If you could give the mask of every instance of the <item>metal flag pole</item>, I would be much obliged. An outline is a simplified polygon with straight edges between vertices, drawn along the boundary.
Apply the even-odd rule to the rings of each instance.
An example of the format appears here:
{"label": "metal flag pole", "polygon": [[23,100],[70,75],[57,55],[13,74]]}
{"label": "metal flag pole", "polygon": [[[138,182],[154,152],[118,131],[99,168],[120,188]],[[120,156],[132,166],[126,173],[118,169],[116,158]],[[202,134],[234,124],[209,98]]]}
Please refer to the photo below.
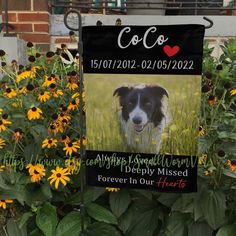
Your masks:
{"label": "metal flag pole", "polygon": [[[84,197],[85,177],[85,170],[84,163],[85,155],[83,143],[84,131],[83,107],[83,98],[82,96],[84,84],[83,75],[82,61],[83,57],[82,56],[83,52],[82,31],[82,18],[79,10],[74,9],[70,9],[65,13],[64,18],[64,23],[67,28],[74,31],[78,31],[79,35],[78,47],[79,55],[79,98],[80,102],[79,103],[79,114],[80,120],[79,118],[80,128],[80,161],[81,159],[80,166],[80,190],[81,196],[80,200],[81,200],[80,204],[81,222],[81,231],[80,235],[83,236],[85,235],[84,229],[85,231],[85,214]],[[71,27],[68,23],[68,18],[71,13],[73,13],[77,14],[78,20],[78,28]]]}

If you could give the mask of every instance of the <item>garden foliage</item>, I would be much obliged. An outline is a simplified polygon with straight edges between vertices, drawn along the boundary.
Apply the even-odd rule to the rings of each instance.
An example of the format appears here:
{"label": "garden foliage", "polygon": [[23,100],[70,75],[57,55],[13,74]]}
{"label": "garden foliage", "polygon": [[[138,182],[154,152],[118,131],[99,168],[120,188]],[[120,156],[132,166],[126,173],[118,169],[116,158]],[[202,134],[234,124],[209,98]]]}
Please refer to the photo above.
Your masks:
{"label": "garden foliage", "polygon": [[[0,220],[1,228],[0,235],[17,236],[80,236],[83,222],[84,235],[93,236],[200,236],[231,236],[235,234],[236,226],[235,220],[236,214],[236,106],[236,38],[227,40],[222,47],[223,54],[218,59],[211,57],[212,49],[205,43],[203,67],[201,115],[199,133],[199,145],[198,192],[186,194],[163,193],[143,190],[85,187],[83,197],[80,191],[80,177],[79,169],[80,165],[79,148],[86,143],[86,138],[80,137],[79,120],[84,118],[79,116],[78,109],[81,102],[78,90],[80,85],[78,66],[74,63],[66,66],[60,61],[60,56],[50,52],[45,55],[40,55],[28,42],[29,65],[24,67],[13,64],[8,66],[5,62],[5,52],[0,49],[0,55],[2,62],[0,69],[2,74],[0,97],[0,156],[1,160],[0,185]],[[81,199],[84,199],[84,207],[80,209]]]}

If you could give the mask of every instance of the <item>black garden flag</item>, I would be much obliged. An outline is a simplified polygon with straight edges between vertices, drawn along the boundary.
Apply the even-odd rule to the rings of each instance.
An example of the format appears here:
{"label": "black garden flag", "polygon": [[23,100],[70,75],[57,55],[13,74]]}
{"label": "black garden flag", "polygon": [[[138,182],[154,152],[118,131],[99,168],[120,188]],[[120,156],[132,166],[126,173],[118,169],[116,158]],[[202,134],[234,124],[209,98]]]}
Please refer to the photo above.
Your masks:
{"label": "black garden flag", "polygon": [[97,186],[127,188],[138,188],[170,192],[193,192],[197,190],[197,152],[200,103],[200,96],[204,29],[203,25],[163,25],[161,26],[89,26],[83,28],[83,68],[85,75],[86,133],[87,138],[86,155],[86,172],[88,185]]}

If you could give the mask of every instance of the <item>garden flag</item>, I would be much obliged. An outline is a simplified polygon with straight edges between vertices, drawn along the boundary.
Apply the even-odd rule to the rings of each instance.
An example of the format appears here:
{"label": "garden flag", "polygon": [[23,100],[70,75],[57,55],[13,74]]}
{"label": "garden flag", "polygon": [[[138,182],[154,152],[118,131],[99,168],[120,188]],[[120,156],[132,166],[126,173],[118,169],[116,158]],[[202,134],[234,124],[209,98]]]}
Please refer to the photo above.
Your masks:
{"label": "garden flag", "polygon": [[197,191],[197,168],[198,130],[199,124],[198,120],[200,111],[202,60],[204,31],[204,25],[191,24],[193,25],[115,26],[89,26],[83,28],[83,68],[85,75],[86,132],[87,140],[85,164],[86,168],[87,184],[94,186],[146,189],[168,192],[192,192]]}

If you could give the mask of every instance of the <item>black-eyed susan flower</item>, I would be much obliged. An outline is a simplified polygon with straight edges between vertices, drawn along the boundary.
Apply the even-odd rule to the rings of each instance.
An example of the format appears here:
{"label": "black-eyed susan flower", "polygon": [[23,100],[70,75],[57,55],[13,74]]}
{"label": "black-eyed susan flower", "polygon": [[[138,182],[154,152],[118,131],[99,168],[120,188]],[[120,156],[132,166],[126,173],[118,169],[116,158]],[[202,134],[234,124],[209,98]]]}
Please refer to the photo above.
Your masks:
{"label": "black-eyed susan flower", "polygon": [[54,78],[50,76],[51,77],[45,76],[44,79],[44,84],[43,82],[42,87],[48,87],[52,84],[56,82],[55,78]]}
{"label": "black-eyed susan flower", "polygon": [[205,129],[201,126],[199,126],[199,136],[204,136],[205,134]]}
{"label": "black-eyed susan flower", "polygon": [[120,188],[116,188],[106,187],[106,191],[111,192],[117,192],[121,189]]}
{"label": "black-eyed susan flower", "polygon": [[230,91],[230,94],[231,96],[236,95],[236,89],[234,89]]}
{"label": "black-eyed susan flower", "polygon": [[58,97],[63,95],[63,91],[60,89],[56,89],[51,91],[51,95],[56,98],[58,98]]}
{"label": "black-eyed susan flower", "polygon": [[60,141],[60,142],[66,144],[64,143],[69,143],[70,141],[70,137],[66,135],[62,135]]}
{"label": "black-eyed susan flower", "polygon": [[208,105],[211,106],[215,106],[217,104],[218,100],[216,96],[212,95],[211,94],[208,98]]}
{"label": "black-eyed susan flower", "polygon": [[0,57],[2,57],[6,55],[5,51],[1,49],[0,50]]}
{"label": "black-eyed susan flower", "polygon": [[12,98],[16,96],[17,96],[17,94],[15,90],[11,88],[6,88],[4,95],[4,96],[8,98]]}
{"label": "black-eyed susan flower", "polygon": [[40,108],[36,107],[33,107],[29,109],[27,113],[27,115],[29,120],[33,120],[40,119],[42,114],[42,110]]}
{"label": "black-eyed susan flower", "polygon": [[77,88],[79,87],[77,83],[69,81],[66,86],[66,88],[70,89],[71,90],[79,89]]}
{"label": "black-eyed susan flower", "polygon": [[59,120],[59,121],[63,122],[63,120],[67,120],[67,123],[71,118],[68,114],[61,112],[63,113],[60,113],[58,118]]}
{"label": "black-eyed susan flower", "polygon": [[68,110],[74,110],[78,109],[79,105],[79,99],[77,98],[71,102],[68,106]]}
{"label": "black-eyed susan flower", "polygon": [[6,144],[4,139],[0,138],[0,149],[3,149],[4,148]]}
{"label": "black-eyed susan flower", "polygon": [[39,182],[45,175],[45,169],[43,165],[42,164],[38,164],[32,165],[34,164],[28,164],[26,167],[27,170],[28,168],[28,172],[31,177],[31,181],[34,183],[35,182]]}
{"label": "black-eyed susan flower", "polygon": [[47,137],[43,142],[42,144],[42,148],[50,148],[48,149],[52,148],[57,147],[57,140],[52,138],[48,139]]}
{"label": "black-eyed susan flower", "polygon": [[227,165],[231,171],[235,171],[236,169],[236,160],[227,160]]}
{"label": "black-eyed susan flower", "polygon": [[199,156],[198,163],[199,165],[203,165],[205,163],[207,155],[205,154],[201,154],[203,155]]}
{"label": "black-eyed susan flower", "polygon": [[65,167],[69,170],[67,171],[71,174],[77,174],[79,170],[80,164],[78,158],[68,158],[70,159],[66,159],[65,162]]}
{"label": "black-eyed susan flower", "polygon": [[6,121],[5,123],[3,119],[0,119],[0,132],[2,132],[6,130],[7,128],[7,126]]}
{"label": "black-eyed susan flower", "polygon": [[18,91],[19,94],[26,94],[27,92],[27,88],[25,87],[20,87]]}
{"label": "black-eyed susan flower", "polygon": [[16,78],[16,82],[18,83],[25,79],[30,77],[30,71],[25,71],[20,73],[19,73],[17,77]]}
{"label": "black-eyed susan flower", "polygon": [[57,166],[56,169],[52,170],[51,171],[52,175],[51,173],[51,176],[47,179],[50,180],[50,185],[53,185],[54,184],[56,189],[58,189],[60,183],[62,183],[65,187],[67,184],[70,180],[71,179],[67,176],[71,174],[69,173],[67,168],[62,168]]}
{"label": "black-eyed susan flower", "polygon": [[8,208],[7,207],[7,204],[12,203],[13,203],[13,200],[5,199],[7,200],[0,200],[0,207],[4,209]]}
{"label": "black-eyed susan flower", "polygon": [[17,127],[14,131],[13,135],[12,136],[13,140],[14,140],[18,143],[22,138],[23,133],[22,129],[18,128]]}
{"label": "black-eyed susan flower", "polygon": [[50,93],[46,91],[47,92],[41,92],[38,96],[38,100],[41,102],[45,102],[50,99]]}
{"label": "black-eyed susan flower", "polygon": [[80,96],[79,92],[74,93],[71,97],[72,99],[79,98],[79,94]]}
{"label": "black-eyed susan flower", "polygon": [[65,143],[65,148],[64,146],[63,150],[66,151],[66,156],[71,156],[73,152],[77,152],[80,147],[80,146],[77,141],[72,142],[72,141],[68,143]]}
{"label": "black-eyed susan flower", "polygon": [[3,115],[2,113],[2,121],[4,125],[8,125],[12,124],[12,122],[8,120],[8,114],[4,113]]}

